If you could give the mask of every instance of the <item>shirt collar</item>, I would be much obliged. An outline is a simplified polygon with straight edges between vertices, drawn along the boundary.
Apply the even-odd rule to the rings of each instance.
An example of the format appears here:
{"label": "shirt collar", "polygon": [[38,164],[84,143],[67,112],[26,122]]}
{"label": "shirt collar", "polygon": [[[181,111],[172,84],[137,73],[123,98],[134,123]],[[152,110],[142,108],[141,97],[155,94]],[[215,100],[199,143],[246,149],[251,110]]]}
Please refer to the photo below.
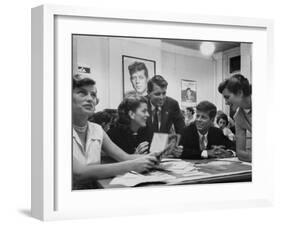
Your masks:
{"label": "shirt collar", "polygon": [[[93,128],[88,120],[87,125],[88,123],[87,134],[87,142],[90,138],[91,140],[95,140],[99,139],[99,137],[97,133],[95,132],[94,131],[94,126]],[[78,141],[80,141],[80,139],[78,134],[73,127],[73,138],[74,138]]]}
{"label": "shirt collar", "polygon": [[198,134],[200,138],[204,136],[207,137],[208,135],[208,131],[205,135],[201,134],[197,129]]}
{"label": "shirt collar", "polygon": [[[154,111],[156,108],[151,102],[150,100],[151,107],[151,111]],[[162,107],[158,107],[158,110],[161,111]]]}

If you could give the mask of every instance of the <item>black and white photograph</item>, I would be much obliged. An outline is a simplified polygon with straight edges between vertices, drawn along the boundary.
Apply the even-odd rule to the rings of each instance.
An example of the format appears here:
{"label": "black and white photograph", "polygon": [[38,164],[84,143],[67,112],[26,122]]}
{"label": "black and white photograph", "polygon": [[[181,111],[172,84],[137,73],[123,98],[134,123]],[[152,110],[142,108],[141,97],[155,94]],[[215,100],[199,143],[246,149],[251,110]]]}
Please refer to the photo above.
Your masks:
{"label": "black and white photograph", "polygon": [[196,93],[196,81],[184,80],[182,80],[181,83],[181,105],[184,107],[192,107],[196,106],[196,98],[197,100]]}
{"label": "black and white photograph", "polygon": [[143,96],[147,95],[147,83],[149,79],[155,75],[156,71],[156,65],[155,61],[146,59],[138,58],[130,56],[127,56],[123,55],[122,58],[123,76],[124,96],[133,92],[137,92],[138,94]]}
{"label": "black and white photograph", "polygon": [[[209,183],[250,182],[252,178],[251,155],[252,106],[251,97],[251,59],[252,43],[214,41],[165,39],[83,35],[72,35],[72,72],[72,134],[73,138],[72,153],[72,189],[76,190],[180,185]],[[187,123],[186,112],[192,108],[193,120]],[[81,71],[77,65],[87,65],[88,70]],[[171,136],[175,138],[175,142],[170,141]],[[233,57],[240,60],[232,62]]]}

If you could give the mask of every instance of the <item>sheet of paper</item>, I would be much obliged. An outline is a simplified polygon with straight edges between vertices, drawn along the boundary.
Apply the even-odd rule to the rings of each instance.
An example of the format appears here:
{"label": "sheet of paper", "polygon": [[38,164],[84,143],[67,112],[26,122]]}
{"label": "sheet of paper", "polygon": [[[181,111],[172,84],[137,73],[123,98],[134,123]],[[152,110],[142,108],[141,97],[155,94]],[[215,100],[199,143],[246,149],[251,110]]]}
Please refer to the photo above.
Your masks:
{"label": "sheet of paper", "polygon": [[157,153],[162,152],[165,148],[168,142],[168,134],[164,133],[154,133],[152,141],[150,147],[150,153]]}
{"label": "sheet of paper", "polygon": [[192,172],[190,172],[186,174],[182,175],[182,177],[178,178],[176,178],[172,179],[167,182],[167,185],[174,185],[182,183],[188,181],[198,179],[207,178],[205,177],[210,177],[210,174],[202,172],[196,171]]}
{"label": "sheet of paper", "polygon": [[118,176],[111,180],[110,184],[112,185],[116,185],[117,184],[126,186],[131,187],[135,186],[142,183],[162,182],[166,182],[170,180],[176,178],[173,176],[162,172],[154,171],[156,172],[152,172],[146,175],[138,174],[130,172],[120,176]]}
{"label": "sheet of paper", "polygon": [[195,168],[194,163],[187,162],[185,161],[182,160],[178,161],[161,161],[160,166],[161,168],[170,172],[178,174],[183,175],[187,173],[189,173],[193,171],[197,171],[196,166]]}

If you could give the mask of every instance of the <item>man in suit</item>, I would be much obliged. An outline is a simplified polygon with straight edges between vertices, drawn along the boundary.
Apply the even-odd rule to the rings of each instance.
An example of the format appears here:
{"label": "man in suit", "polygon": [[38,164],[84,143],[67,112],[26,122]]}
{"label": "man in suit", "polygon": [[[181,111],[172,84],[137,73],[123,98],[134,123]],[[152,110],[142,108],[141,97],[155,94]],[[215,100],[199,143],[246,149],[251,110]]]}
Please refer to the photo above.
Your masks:
{"label": "man in suit", "polygon": [[185,126],[184,118],[180,110],[179,105],[177,101],[170,97],[166,96],[166,92],[168,83],[161,75],[156,75],[148,81],[147,88],[148,95],[146,96],[148,100],[148,111],[150,116],[147,121],[147,125],[145,129],[148,134],[149,132],[149,137],[152,139],[154,132],[166,133],[170,133],[173,128],[176,133],[180,134]]}
{"label": "man in suit", "polygon": [[180,158],[187,159],[215,158],[220,158],[231,157],[235,156],[234,147],[234,143],[229,140],[223,133],[220,129],[213,126],[214,119],[216,115],[217,110],[215,105],[207,101],[201,101],[196,107],[196,117],[195,122],[188,126],[184,129],[182,134],[180,143],[183,147],[183,151]]}

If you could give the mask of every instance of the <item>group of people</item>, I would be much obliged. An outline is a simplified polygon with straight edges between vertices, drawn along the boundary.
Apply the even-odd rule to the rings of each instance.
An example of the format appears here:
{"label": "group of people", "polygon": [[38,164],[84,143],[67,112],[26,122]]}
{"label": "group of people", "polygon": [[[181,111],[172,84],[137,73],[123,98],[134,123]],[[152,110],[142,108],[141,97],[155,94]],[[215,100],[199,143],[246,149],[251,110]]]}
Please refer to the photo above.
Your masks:
{"label": "group of people", "polygon": [[[94,181],[98,179],[116,176],[130,171],[145,172],[158,166],[161,156],[149,152],[149,147],[154,133],[176,133],[181,135],[179,145],[166,154],[177,158],[190,159],[213,158],[222,158],[236,156],[243,161],[251,162],[251,150],[246,150],[246,133],[251,131],[251,86],[244,76],[237,74],[221,83],[218,90],[223,96],[227,104],[235,106],[237,111],[234,117],[235,125],[235,137],[231,141],[221,129],[214,127],[214,121],[217,114],[217,107],[209,101],[202,101],[196,107],[195,120],[186,126],[185,121],[177,101],[166,95],[168,83],[161,75],[156,75],[147,81],[147,95],[143,96],[136,93],[131,93],[124,97],[117,110],[118,116],[114,126],[105,131],[96,123],[89,122],[89,118],[93,116],[98,101],[95,81],[89,78],[84,78],[79,75],[73,76],[73,154],[73,188],[77,190],[83,181]],[[105,164],[101,163],[101,151],[116,161]],[[218,124],[222,123],[219,118]]]}

